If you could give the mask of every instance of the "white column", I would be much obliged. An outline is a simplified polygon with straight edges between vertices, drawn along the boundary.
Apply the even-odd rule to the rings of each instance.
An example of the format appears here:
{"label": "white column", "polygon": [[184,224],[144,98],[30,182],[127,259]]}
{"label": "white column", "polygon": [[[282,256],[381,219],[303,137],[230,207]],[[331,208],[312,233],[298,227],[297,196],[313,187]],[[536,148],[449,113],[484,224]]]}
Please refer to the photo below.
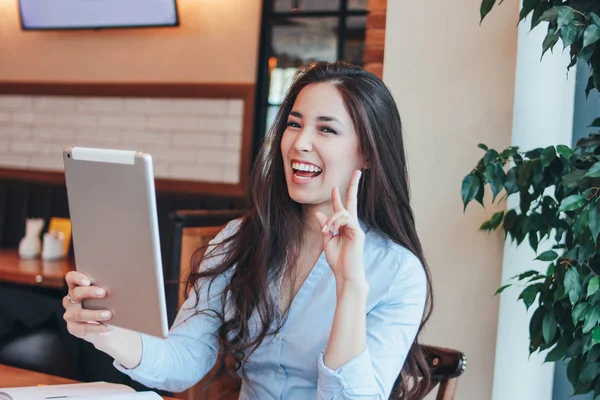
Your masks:
{"label": "white column", "polygon": [[[563,52],[561,40],[556,45],[553,53],[547,51],[540,63],[542,43],[546,33],[546,24],[542,24],[530,31],[530,18],[519,25],[512,139],[511,144],[525,150],[559,144],[571,145],[576,68],[571,68],[567,78],[566,67],[570,62],[568,51]],[[517,302],[517,298],[522,288],[511,287],[501,295],[495,361],[493,388],[493,400],[551,400],[552,394],[554,363],[543,364],[546,352],[529,356],[529,320],[536,307],[536,302],[527,313],[522,301]],[[519,248],[507,241],[505,245],[502,272],[502,279],[505,283],[509,278],[526,270],[535,269],[545,272],[548,263],[533,261],[536,256],[526,239]],[[518,199],[513,195],[508,204],[509,209],[518,207]],[[547,243],[541,250],[552,245]]]}

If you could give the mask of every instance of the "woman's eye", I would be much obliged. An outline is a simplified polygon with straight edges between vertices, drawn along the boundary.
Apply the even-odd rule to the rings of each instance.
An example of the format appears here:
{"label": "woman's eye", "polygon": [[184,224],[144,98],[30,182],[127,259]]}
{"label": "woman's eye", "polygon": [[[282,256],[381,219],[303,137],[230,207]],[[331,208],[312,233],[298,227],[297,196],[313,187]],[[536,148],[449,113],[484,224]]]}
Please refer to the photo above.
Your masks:
{"label": "woman's eye", "polygon": [[334,130],[328,127],[322,127],[320,128],[322,132],[336,134],[338,133]]}
{"label": "woman's eye", "polygon": [[288,127],[298,128],[301,126],[297,123],[297,122],[291,121],[287,122],[287,124]]}

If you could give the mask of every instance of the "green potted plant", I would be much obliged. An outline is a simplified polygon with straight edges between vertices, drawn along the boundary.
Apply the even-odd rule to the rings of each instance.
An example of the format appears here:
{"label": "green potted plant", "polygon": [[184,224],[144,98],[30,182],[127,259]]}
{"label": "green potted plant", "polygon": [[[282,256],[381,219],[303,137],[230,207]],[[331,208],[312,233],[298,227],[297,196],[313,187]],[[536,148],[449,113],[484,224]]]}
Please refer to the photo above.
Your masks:
{"label": "green potted plant", "polygon": [[[526,241],[537,254],[537,259],[549,264],[544,274],[531,269],[515,277],[497,290],[496,295],[511,285],[519,284],[523,289],[519,297],[527,308],[535,307],[530,322],[530,352],[549,350],[545,361],[563,361],[568,363],[567,375],[577,394],[593,393],[600,396],[600,131],[580,140],[574,148],[562,145],[525,150],[513,146],[501,151],[488,148],[484,143],[478,145],[485,153],[462,183],[461,193],[465,209],[473,199],[483,205],[485,185],[490,186],[494,202],[500,202],[513,195],[519,195],[519,208],[495,213],[479,227],[485,232],[502,228],[507,236],[519,245]],[[535,28],[542,21],[548,21],[547,33],[541,47],[542,55],[561,40],[563,49],[569,48],[571,61],[567,68],[572,68],[580,58],[590,66],[590,76],[585,95],[600,88],[600,1],[524,0],[519,17],[519,23],[532,13],[531,28]],[[482,22],[497,0],[483,0],[480,8]],[[551,240],[555,243],[551,250],[538,252],[538,245],[545,240]],[[600,117],[590,124],[600,129]]]}

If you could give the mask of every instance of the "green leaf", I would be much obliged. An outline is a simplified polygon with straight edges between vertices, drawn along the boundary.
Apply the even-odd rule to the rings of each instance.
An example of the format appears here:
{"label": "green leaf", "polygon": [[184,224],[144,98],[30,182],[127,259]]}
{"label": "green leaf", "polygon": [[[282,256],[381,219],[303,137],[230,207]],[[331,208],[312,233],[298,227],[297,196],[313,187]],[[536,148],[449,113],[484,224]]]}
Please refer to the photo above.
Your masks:
{"label": "green leaf", "polygon": [[588,127],[588,128],[591,127],[600,127],[600,117],[599,117],[595,119],[594,120]]}
{"label": "green leaf", "polygon": [[587,47],[594,43],[600,39],[600,27],[594,24],[591,24],[585,29],[583,39],[583,44],[582,49]]}
{"label": "green leaf", "polygon": [[585,91],[586,95],[586,101],[588,97],[591,90],[595,88],[594,87],[593,77],[591,74],[590,76],[588,79],[588,80]]}
{"label": "green leaf", "polygon": [[548,167],[551,163],[556,157],[556,151],[554,147],[552,146],[548,146],[542,151],[541,156],[541,163],[543,167]]}
{"label": "green leaf", "polygon": [[504,187],[508,195],[513,194],[518,192],[519,190],[517,182],[517,167],[513,167],[507,171],[505,178]]}
{"label": "green leaf", "polygon": [[513,284],[507,284],[505,285],[504,285],[497,289],[495,293],[494,292],[494,296],[499,294],[503,292],[506,288],[510,287]]}
{"label": "green leaf", "polygon": [[508,211],[507,211],[504,217],[503,224],[505,231],[509,231],[514,226],[517,216],[515,210],[510,210]]}
{"label": "green leaf", "polygon": [[505,174],[500,164],[488,164],[485,169],[484,176],[484,181],[491,184],[490,185],[492,189],[493,197],[492,203],[495,200],[496,196],[501,192],[504,187]]}
{"label": "green leaf", "polygon": [[596,178],[600,177],[600,161],[598,162],[597,162],[589,168],[588,172],[584,175],[585,177]]}
{"label": "green leaf", "polygon": [[589,208],[587,207],[582,210],[579,214],[575,219],[572,229],[573,234],[575,238],[579,238],[589,226]]}
{"label": "green leaf", "polygon": [[462,190],[461,188],[462,199],[464,204],[464,208],[463,212],[466,211],[467,204],[474,199],[478,192],[480,183],[480,179],[476,175],[470,174],[465,177],[462,183]]}
{"label": "green leaf", "polygon": [[510,279],[514,279],[517,278],[518,280],[522,280],[530,277],[539,275],[539,272],[535,270],[529,270],[514,276]]}
{"label": "green leaf", "polygon": [[580,51],[579,56],[582,60],[586,62],[586,63],[590,61],[591,57],[594,52],[596,44],[592,44],[592,45],[586,47],[581,50]]}
{"label": "green leaf", "polygon": [[597,306],[593,306],[586,311],[583,328],[582,332],[585,334],[589,332],[597,325],[600,315],[600,311],[599,311]]}
{"label": "green leaf", "polygon": [[542,58],[546,51],[554,46],[558,40],[560,36],[560,31],[556,30],[553,29],[555,28],[549,28],[548,32],[542,44]]}
{"label": "green leaf", "polygon": [[559,7],[555,7],[558,8],[558,17],[556,20],[557,25],[558,23],[557,29],[561,29],[564,26],[572,22],[575,16],[571,7],[566,6],[563,6]]}
{"label": "green leaf", "polygon": [[479,229],[479,230],[484,231],[491,231],[491,225],[489,220],[487,220],[482,223]]}
{"label": "green leaf", "polygon": [[537,252],[538,244],[539,246],[539,241],[538,232],[532,231],[530,231],[528,237],[530,245],[535,252]]}
{"label": "green leaf", "polygon": [[592,341],[594,345],[600,343],[600,326],[598,326],[594,328],[592,332]]}
{"label": "green leaf", "polygon": [[480,8],[480,13],[481,17],[480,24],[493,7],[495,3],[495,0],[482,0],[482,2]]}
{"label": "green leaf", "polygon": [[484,156],[484,164],[489,164],[495,161],[498,156],[498,152],[497,151],[493,149],[488,149],[490,150],[487,150],[485,155]]}
{"label": "green leaf", "polygon": [[[582,371],[578,379],[582,382],[590,382],[599,375],[600,371],[600,363],[595,362],[591,363],[585,363]],[[589,390],[588,388],[580,390],[578,394],[583,394],[588,392]]]}
{"label": "green leaf", "polygon": [[551,310],[544,315],[542,327],[542,331],[544,340],[547,344],[551,343],[556,333],[557,326],[557,322],[553,310]]}
{"label": "green leaf", "polygon": [[577,325],[577,322],[584,319],[585,315],[585,311],[587,307],[587,303],[578,303],[574,308],[572,314],[573,325]]}
{"label": "green leaf", "polygon": [[544,12],[539,19],[541,21],[553,21],[557,20],[559,11],[557,7],[554,7]]}
{"label": "green leaf", "polygon": [[555,251],[551,250],[549,250],[540,254],[536,259],[536,260],[545,261],[547,262],[555,260],[557,257],[558,259],[558,255]]}
{"label": "green leaf", "polygon": [[[560,27],[560,36],[563,42],[563,51],[567,47],[572,45],[576,41],[578,32],[577,26],[572,24],[568,24]],[[576,60],[576,58],[573,59]]]}
{"label": "green leaf", "polygon": [[581,180],[585,174],[587,172],[584,170],[576,169],[571,172],[563,176],[561,183],[567,188],[573,188],[578,186]]}
{"label": "green leaf", "polygon": [[581,289],[581,284],[579,278],[579,274],[575,267],[571,267],[566,271],[564,281],[565,293],[568,293],[571,304],[575,304],[579,298]]}
{"label": "green leaf", "polygon": [[548,353],[545,359],[545,362],[553,362],[558,361],[564,358],[567,352],[569,345],[569,341],[563,336],[557,343],[555,347]]}
{"label": "green leaf", "polygon": [[504,211],[500,211],[493,214],[490,220],[490,228],[492,229],[496,229],[502,221],[504,216]]}
{"label": "green leaf", "polygon": [[524,289],[520,295],[519,298],[520,299],[522,298],[527,309],[533,304],[540,289],[540,284],[533,284]]}
{"label": "green leaf", "polygon": [[597,292],[600,286],[600,278],[597,276],[593,276],[588,283],[587,290],[587,294],[586,298],[588,298]]}
{"label": "green leaf", "polygon": [[580,208],[584,206],[586,201],[584,197],[580,195],[576,194],[568,197],[564,199],[563,200],[560,205],[559,210],[562,211],[572,211]]}
{"label": "green leaf", "polygon": [[600,232],[600,213],[598,201],[594,203],[594,204],[590,206],[589,217],[589,226],[592,236],[594,243],[596,243],[598,236]]}
{"label": "green leaf", "polygon": [[486,151],[488,150],[488,146],[482,143],[479,143],[477,146],[481,149],[485,150]]}
{"label": "green leaf", "polygon": [[590,16],[594,24],[600,26],[600,17],[596,14],[592,12],[591,14],[590,12]]}

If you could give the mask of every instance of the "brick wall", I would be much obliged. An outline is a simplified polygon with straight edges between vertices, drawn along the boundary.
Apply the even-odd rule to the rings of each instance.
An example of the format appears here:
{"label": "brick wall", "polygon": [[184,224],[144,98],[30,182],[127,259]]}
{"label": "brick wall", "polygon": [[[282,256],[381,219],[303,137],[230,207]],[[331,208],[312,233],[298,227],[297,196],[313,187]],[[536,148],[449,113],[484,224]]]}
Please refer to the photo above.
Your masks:
{"label": "brick wall", "polygon": [[51,96],[25,95],[0,95],[0,168],[9,168],[54,171],[62,171],[62,149],[66,146],[82,146],[148,151],[153,157],[156,178],[178,179],[235,184],[240,182],[240,172],[244,100],[238,99],[189,99]]}
{"label": "brick wall", "polygon": [[387,6],[387,0],[368,0],[367,7],[369,11],[367,18],[367,25],[364,56],[364,68],[382,78],[383,74],[383,68],[385,37],[386,16]]}

